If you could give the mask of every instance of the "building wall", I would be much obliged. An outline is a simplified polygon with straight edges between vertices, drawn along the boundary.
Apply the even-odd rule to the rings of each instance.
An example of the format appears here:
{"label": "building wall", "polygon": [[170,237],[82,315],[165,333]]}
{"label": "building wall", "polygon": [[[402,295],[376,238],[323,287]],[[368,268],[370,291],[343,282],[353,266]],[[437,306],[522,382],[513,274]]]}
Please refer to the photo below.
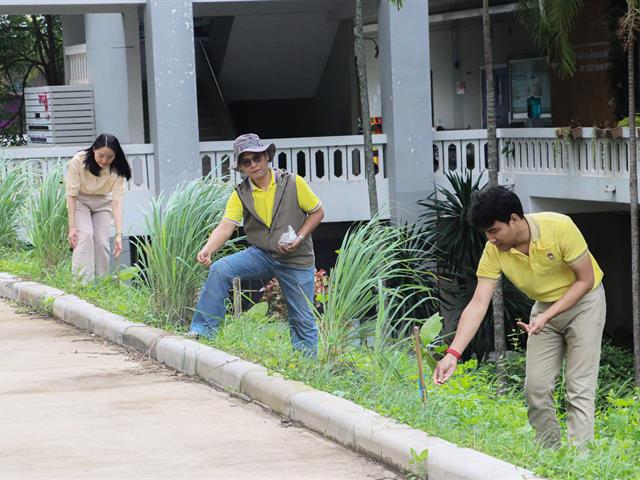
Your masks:
{"label": "building wall", "polygon": [[[430,46],[433,91],[434,117],[434,125],[450,129],[470,129],[482,128],[482,72],[484,64],[482,25],[480,17],[466,21],[453,22],[431,26],[431,42]],[[511,15],[492,17],[494,66],[506,66],[510,59],[519,58],[528,58],[540,56],[529,35],[521,24]],[[457,82],[464,82],[464,94],[457,94]]]}

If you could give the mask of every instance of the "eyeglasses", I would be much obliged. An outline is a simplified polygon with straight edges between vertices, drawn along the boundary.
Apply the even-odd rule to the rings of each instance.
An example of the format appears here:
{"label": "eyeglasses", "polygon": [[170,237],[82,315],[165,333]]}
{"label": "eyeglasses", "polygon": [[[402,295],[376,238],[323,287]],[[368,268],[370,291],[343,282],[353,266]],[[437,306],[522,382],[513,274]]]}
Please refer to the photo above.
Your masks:
{"label": "eyeglasses", "polygon": [[239,161],[239,165],[244,168],[246,168],[250,166],[252,162],[258,164],[261,162],[264,156],[264,152],[257,152],[259,153],[255,153],[252,155],[244,155]]}

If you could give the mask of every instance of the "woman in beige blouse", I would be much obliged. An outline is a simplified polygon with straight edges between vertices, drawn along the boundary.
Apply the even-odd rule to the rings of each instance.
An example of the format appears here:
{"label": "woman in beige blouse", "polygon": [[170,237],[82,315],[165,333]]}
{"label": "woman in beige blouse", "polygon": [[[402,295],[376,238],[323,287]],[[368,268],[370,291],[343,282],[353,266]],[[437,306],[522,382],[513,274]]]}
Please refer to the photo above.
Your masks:
{"label": "woman in beige blouse", "polygon": [[131,170],[118,140],[115,136],[108,134],[100,134],[89,149],[78,152],[69,162],[65,178],[69,227],[68,240],[73,250],[72,263],[72,271],[82,282],[88,282],[109,272],[109,247],[110,229],[113,219],[115,226],[114,257],[118,257],[122,250],[122,201],[125,189],[125,180],[131,179]]}

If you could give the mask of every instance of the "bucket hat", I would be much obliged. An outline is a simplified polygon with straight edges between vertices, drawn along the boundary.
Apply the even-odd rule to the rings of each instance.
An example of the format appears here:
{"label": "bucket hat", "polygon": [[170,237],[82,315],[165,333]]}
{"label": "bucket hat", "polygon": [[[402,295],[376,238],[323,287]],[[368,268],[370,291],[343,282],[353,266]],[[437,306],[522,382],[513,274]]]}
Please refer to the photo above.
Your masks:
{"label": "bucket hat", "polygon": [[241,155],[246,152],[253,152],[258,153],[267,151],[269,155],[269,163],[273,160],[276,148],[274,142],[267,145],[263,144],[258,135],[252,133],[248,133],[239,136],[234,140],[233,145],[234,158],[232,168],[238,171],[239,167],[238,161]]}

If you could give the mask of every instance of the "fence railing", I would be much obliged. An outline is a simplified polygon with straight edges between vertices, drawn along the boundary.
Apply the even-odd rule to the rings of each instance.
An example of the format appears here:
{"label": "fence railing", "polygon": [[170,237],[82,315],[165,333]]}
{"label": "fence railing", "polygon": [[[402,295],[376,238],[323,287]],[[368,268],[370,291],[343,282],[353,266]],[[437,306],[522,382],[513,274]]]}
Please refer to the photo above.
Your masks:
{"label": "fence railing", "polygon": [[[565,175],[597,177],[628,177],[628,134],[628,128],[623,129],[622,138],[604,138],[597,136],[594,128],[583,128],[581,138],[557,138],[555,128],[532,128],[530,129],[497,129],[499,169],[503,173]],[[487,168],[487,130],[457,130],[435,132],[433,145],[434,167],[435,174],[443,174],[449,171],[462,171],[467,170],[478,173]]]}
{"label": "fence railing", "polygon": [[[43,177],[47,175],[50,170],[60,165],[64,165],[80,150],[87,146],[58,146],[12,147],[0,149],[0,158],[5,168],[30,168],[38,176]],[[140,191],[153,190],[153,173],[154,169],[153,154],[153,144],[129,144],[122,146],[132,169],[132,178],[127,183],[127,191]]]}
{"label": "fence railing", "polygon": [[[283,168],[304,178],[311,183],[340,182],[365,182],[364,161],[364,148],[361,136],[340,136],[338,137],[317,137],[282,139],[275,140],[276,152],[273,163],[275,168]],[[37,147],[14,147],[2,149],[0,159],[5,161],[5,168],[23,168],[27,166],[43,177],[56,165],[64,164],[85,146],[55,146]],[[132,177],[128,184],[129,191],[146,190],[154,191],[154,150],[152,144],[126,144],[123,148],[132,169]],[[206,175],[212,171],[215,176],[228,177],[235,182],[241,181],[241,175],[230,167],[233,153],[231,140],[230,141],[201,142],[199,146],[202,169],[201,174]],[[378,178],[386,177],[384,158],[385,135],[375,135],[373,144],[375,155],[374,160]]]}
{"label": "fence railing", "polygon": [[[364,148],[362,136],[337,136],[333,137],[308,137],[275,139],[276,151],[273,162],[274,167],[285,169],[302,177],[309,182],[344,182],[365,181],[364,160]],[[200,155],[203,175],[213,171],[215,176],[228,176],[237,183],[241,180],[240,174],[230,168],[233,152],[231,141],[200,142]],[[385,135],[373,135],[374,161],[378,178],[386,177],[384,158],[384,146],[387,140]],[[263,140],[266,144],[272,140]]]}
{"label": "fence railing", "polygon": [[87,51],[86,44],[79,44],[65,47],[64,50],[64,54],[68,62],[69,76],[69,85],[89,84],[87,64]]}

